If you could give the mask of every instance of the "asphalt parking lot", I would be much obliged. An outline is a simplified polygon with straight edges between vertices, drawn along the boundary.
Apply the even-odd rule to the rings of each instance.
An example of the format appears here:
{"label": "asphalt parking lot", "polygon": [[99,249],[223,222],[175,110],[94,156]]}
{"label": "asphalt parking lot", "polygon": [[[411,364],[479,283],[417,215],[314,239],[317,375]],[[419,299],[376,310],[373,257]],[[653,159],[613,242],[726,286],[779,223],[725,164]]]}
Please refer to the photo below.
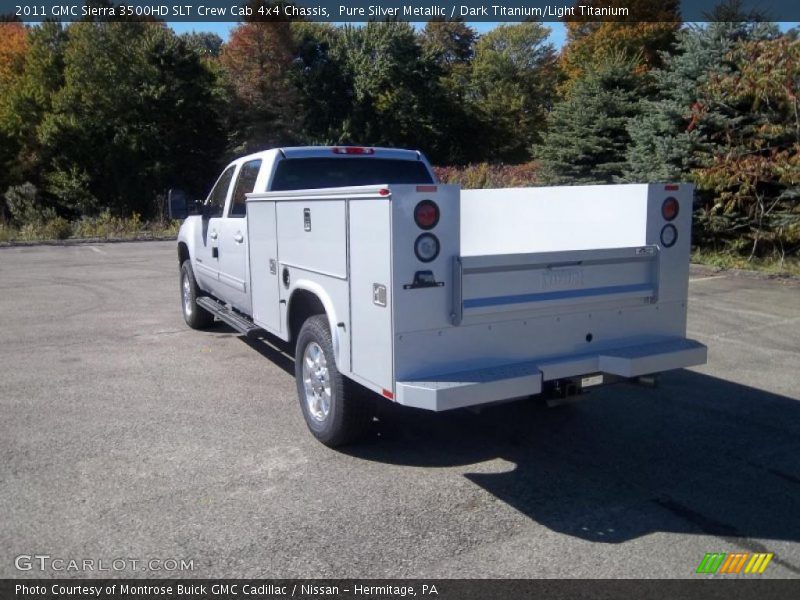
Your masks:
{"label": "asphalt parking lot", "polygon": [[265,344],[244,341],[222,326],[206,333],[189,330],[181,319],[174,242],[0,248],[0,577],[63,576],[67,573],[16,570],[15,556],[41,554],[64,559],[191,559],[192,572],[122,571],[117,576],[266,577],[691,577],[706,552],[772,552],[775,556],[763,576],[800,578],[800,285],[725,275],[695,275],[690,286],[690,335],[709,345],[709,365],[667,374],[655,390],[625,384],[596,391],[575,405],[550,409],[530,403],[505,405],[482,411],[435,414],[386,407],[366,442],[338,453],[317,443],[307,432],[296,400],[291,358]]}

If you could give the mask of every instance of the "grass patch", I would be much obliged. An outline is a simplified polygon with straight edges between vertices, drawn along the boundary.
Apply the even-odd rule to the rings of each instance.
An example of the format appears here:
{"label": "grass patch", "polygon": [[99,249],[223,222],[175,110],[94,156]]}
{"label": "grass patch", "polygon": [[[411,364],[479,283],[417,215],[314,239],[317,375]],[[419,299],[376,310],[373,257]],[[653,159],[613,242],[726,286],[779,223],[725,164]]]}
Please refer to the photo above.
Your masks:
{"label": "grass patch", "polygon": [[757,257],[749,260],[745,257],[727,253],[704,249],[695,249],[692,253],[691,262],[723,269],[735,269],[755,271],[773,275],[800,277],[800,258],[796,257]]}
{"label": "grass patch", "polygon": [[36,223],[29,223],[18,228],[0,222],[0,242],[26,242],[49,241],[72,239],[90,239],[127,240],[177,237],[181,221],[153,222],[143,222],[137,213],[128,218],[113,217],[109,212],[105,212],[96,217],[87,217],[71,222],[59,217]]}

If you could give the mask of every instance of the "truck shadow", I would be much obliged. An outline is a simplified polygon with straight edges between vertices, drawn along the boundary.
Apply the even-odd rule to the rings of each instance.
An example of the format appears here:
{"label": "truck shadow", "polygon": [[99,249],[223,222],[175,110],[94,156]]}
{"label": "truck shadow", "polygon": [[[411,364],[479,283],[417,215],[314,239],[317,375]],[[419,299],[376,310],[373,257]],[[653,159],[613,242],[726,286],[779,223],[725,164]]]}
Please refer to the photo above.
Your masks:
{"label": "truck shadow", "polygon": [[[686,370],[665,374],[658,389],[645,389],[627,384],[598,389],[576,405],[550,409],[528,402],[499,405],[475,414],[464,411],[436,414],[384,404],[373,435],[380,440],[346,448],[348,454],[366,460],[407,466],[464,468],[464,476],[497,498],[554,531],[596,542],[619,543],[658,531],[703,534],[732,538],[767,538],[800,542],[800,401]],[[770,551],[754,541],[738,539],[737,543],[755,551]],[[787,563],[786,567],[800,574],[800,569]]]}

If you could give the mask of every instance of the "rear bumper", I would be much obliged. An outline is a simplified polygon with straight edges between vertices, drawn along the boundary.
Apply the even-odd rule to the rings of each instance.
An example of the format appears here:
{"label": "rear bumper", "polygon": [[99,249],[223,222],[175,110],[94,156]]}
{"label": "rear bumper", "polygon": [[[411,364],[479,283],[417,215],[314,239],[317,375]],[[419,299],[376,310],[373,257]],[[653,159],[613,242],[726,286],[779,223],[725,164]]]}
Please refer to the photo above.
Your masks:
{"label": "rear bumper", "polygon": [[705,364],[707,359],[707,348],[698,342],[682,338],[667,341],[630,346],[602,351],[596,354],[582,354],[533,363],[525,363],[447,374],[415,381],[398,381],[396,388],[396,401],[401,404],[436,411],[441,411],[541,393],[543,381],[559,379],[600,372],[628,378],[680,368]]}

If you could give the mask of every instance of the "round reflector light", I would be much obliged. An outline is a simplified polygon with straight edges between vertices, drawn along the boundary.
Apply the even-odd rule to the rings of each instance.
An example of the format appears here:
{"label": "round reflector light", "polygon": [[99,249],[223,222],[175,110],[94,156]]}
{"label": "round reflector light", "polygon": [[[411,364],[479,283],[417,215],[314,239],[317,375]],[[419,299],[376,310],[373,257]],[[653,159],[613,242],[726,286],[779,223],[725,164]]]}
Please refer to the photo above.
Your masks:
{"label": "round reflector light", "polygon": [[436,226],[439,220],[440,215],[438,207],[432,200],[423,200],[417,204],[414,210],[414,220],[419,227],[424,230],[429,230]]}
{"label": "round reflector light", "polygon": [[673,224],[667,224],[662,228],[660,236],[661,242],[664,248],[668,248],[672,246],[676,243],[678,236],[677,230]]}
{"label": "round reflector light", "polygon": [[679,212],[679,204],[677,200],[673,197],[669,197],[662,203],[662,215],[665,220],[670,221],[674,220],[677,216]]}
{"label": "round reflector light", "polygon": [[416,240],[414,246],[415,255],[420,261],[425,263],[433,261],[438,256],[440,249],[439,241],[436,236],[430,233],[423,233]]}

